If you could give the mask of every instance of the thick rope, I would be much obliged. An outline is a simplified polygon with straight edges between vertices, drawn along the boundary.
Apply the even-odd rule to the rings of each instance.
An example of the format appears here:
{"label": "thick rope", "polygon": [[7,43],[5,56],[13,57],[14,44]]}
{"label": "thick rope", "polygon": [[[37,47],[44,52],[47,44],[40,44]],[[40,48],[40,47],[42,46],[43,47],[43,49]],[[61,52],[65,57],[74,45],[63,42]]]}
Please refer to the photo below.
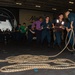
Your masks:
{"label": "thick rope", "polygon": [[5,61],[3,59],[2,61],[0,60],[2,62],[8,62],[10,65],[12,63],[14,65],[5,66],[0,69],[1,72],[17,72],[30,70],[35,69],[56,69],[60,70],[65,69],[74,69],[75,67],[75,62],[72,61],[68,59],[58,59],[50,60],[48,56],[44,56],[30,55],[20,55],[18,56],[14,56],[6,58]]}
{"label": "thick rope", "polygon": [[[72,49],[69,49],[68,45],[67,47],[68,51],[73,52],[75,51],[74,44],[75,44],[74,37],[74,31],[72,29],[72,35],[70,35],[71,37],[72,40],[73,38],[73,42]],[[67,43],[67,39],[69,34],[68,32],[65,42],[65,45]]]}
{"label": "thick rope", "polygon": [[[66,42],[65,47],[60,52],[55,55],[49,56],[51,58],[51,57],[56,57],[59,56],[61,53],[64,52],[66,48],[67,48],[69,51],[73,51],[68,48],[69,42],[70,42],[73,33],[73,30],[71,30],[70,36],[68,42]],[[66,38],[69,36],[66,36]],[[67,35],[69,34],[67,33]],[[67,39],[66,39],[67,40]],[[74,50],[73,50],[74,51]]]}

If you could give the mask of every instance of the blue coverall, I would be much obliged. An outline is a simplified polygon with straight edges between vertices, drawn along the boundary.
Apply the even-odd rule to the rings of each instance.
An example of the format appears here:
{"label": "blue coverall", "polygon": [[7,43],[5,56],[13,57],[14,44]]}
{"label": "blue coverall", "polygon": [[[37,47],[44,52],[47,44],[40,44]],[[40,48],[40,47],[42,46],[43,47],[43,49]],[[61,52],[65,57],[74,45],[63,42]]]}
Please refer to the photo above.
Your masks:
{"label": "blue coverall", "polygon": [[52,22],[57,28],[54,29],[55,32],[54,33],[56,38],[54,42],[54,45],[58,44],[60,47],[61,43],[61,38],[62,34],[61,30],[63,29],[57,27],[61,26],[59,25],[63,25],[62,24],[63,21],[60,22],[58,18],[59,23],[58,21],[57,23],[57,19]]}
{"label": "blue coverall", "polygon": [[[35,30],[32,30],[32,28],[31,28],[32,25],[30,25],[28,26],[28,43],[31,44],[32,40],[33,40],[33,36],[35,35],[33,33],[31,33],[31,31],[35,32]],[[31,31],[30,31],[31,30]]]}
{"label": "blue coverall", "polygon": [[45,38],[46,38],[48,43],[49,44],[50,44],[51,38],[50,28],[49,30],[47,27],[51,28],[51,24],[52,26],[51,22],[46,23],[46,21],[44,21],[41,25],[41,27],[43,27],[42,32],[41,36],[42,34],[41,39],[42,44]]}
{"label": "blue coverall", "polygon": [[[70,28],[71,21],[72,23],[73,21],[73,26],[74,32],[75,34],[75,13],[70,13],[68,16],[69,23],[68,23],[67,27]],[[70,42],[71,45],[73,45],[73,37],[72,35]],[[70,37],[70,32],[71,32],[70,30],[68,37]]]}
{"label": "blue coverall", "polygon": [[68,19],[70,23],[73,22],[74,33],[75,31],[75,13],[71,13],[68,15]]}

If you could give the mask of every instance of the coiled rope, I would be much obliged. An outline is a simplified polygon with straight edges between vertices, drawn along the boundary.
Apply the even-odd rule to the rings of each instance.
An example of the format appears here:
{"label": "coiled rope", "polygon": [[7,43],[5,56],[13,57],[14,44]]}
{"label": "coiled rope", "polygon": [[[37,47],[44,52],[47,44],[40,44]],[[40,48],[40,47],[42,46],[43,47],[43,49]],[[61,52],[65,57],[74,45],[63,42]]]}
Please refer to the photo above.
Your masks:
{"label": "coiled rope", "polygon": [[0,62],[7,62],[11,64],[12,64],[14,65],[5,66],[0,69],[1,72],[8,72],[6,73],[11,72],[17,72],[31,70],[36,68],[39,69],[56,69],[60,70],[65,69],[74,69],[75,67],[75,62],[72,61],[68,59],[64,59],[60,58],[61,59],[56,59],[52,60],[48,59],[49,57],[48,56],[44,56],[30,55],[18,55],[20,56],[15,56],[9,57],[5,59],[7,61],[1,61],[0,59]]}

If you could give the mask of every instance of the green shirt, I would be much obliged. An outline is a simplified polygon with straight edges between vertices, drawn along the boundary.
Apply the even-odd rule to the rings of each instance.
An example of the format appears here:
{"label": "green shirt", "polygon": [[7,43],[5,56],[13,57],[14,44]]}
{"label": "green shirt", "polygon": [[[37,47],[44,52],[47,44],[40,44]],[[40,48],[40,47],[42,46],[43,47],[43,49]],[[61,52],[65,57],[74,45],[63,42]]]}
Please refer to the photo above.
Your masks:
{"label": "green shirt", "polygon": [[20,29],[21,33],[26,33],[26,26],[21,26]]}

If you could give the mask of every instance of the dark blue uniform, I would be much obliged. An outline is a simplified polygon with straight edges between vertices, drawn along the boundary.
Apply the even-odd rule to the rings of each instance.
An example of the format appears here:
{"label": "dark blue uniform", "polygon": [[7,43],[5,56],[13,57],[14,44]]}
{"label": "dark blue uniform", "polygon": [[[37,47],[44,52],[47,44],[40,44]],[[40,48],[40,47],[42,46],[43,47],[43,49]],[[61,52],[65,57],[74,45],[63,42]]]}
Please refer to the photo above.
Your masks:
{"label": "dark blue uniform", "polygon": [[43,26],[42,33],[41,40],[42,44],[43,42],[46,37],[48,44],[50,44],[51,38],[50,28],[49,30],[47,27],[51,28],[51,24],[52,26],[51,22],[46,23],[46,21],[44,21],[41,25],[42,28]]}
{"label": "dark blue uniform", "polygon": [[[18,26],[15,28],[15,32],[13,36],[15,40],[16,39],[18,41],[22,40],[21,39],[21,37],[20,26]],[[14,37],[14,35],[15,35],[15,36]]]}
{"label": "dark blue uniform", "polygon": [[68,16],[68,20],[71,22],[69,23],[73,22],[74,31],[75,33],[75,13],[70,13]]}
{"label": "dark blue uniform", "polygon": [[[68,23],[67,27],[70,28],[71,21],[72,23],[73,21],[73,26],[74,32],[75,34],[75,13],[70,13],[68,16],[69,23]],[[73,35],[70,41],[70,44],[73,45]],[[70,31],[68,36],[69,38],[70,36]]]}
{"label": "dark blue uniform", "polygon": [[[32,30],[31,26],[33,25],[29,25],[28,28],[28,42],[30,45],[33,39],[34,34],[31,32],[32,31],[35,32],[35,30]],[[31,31],[30,31],[30,30],[31,30]]]}
{"label": "dark blue uniform", "polygon": [[59,19],[57,19],[52,22],[54,24],[55,28],[54,29],[54,33],[56,38],[54,42],[54,45],[57,44],[60,46],[61,45],[61,41],[62,31],[61,33],[62,29],[60,28],[59,27],[59,26],[64,25],[64,21],[61,21],[60,23]]}

